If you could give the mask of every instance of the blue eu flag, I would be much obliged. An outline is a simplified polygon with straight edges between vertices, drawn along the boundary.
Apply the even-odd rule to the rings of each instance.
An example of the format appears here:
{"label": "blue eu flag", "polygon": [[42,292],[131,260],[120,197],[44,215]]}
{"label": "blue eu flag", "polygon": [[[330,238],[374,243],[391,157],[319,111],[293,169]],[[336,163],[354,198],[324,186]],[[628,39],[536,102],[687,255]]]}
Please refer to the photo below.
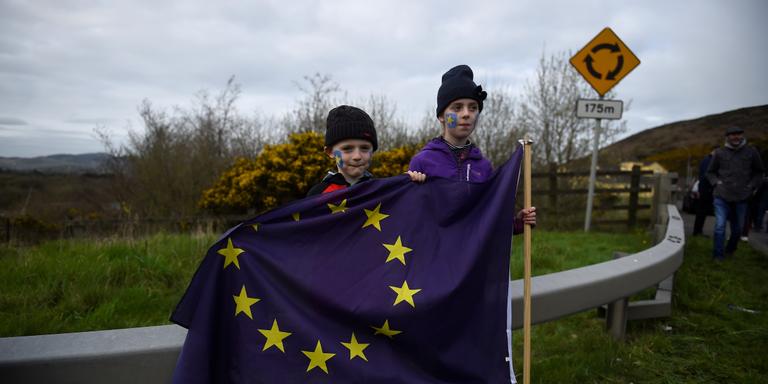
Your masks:
{"label": "blue eu flag", "polygon": [[508,383],[512,381],[507,315],[510,252],[514,215],[514,201],[523,150],[519,150],[483,184],[433,178],[422,184],[412,183],[406,175],[368,181],[340,191],[305,198],[262,214],[229,230],[211,247],[170,319],[189,329],[174,375],[174,383]]}

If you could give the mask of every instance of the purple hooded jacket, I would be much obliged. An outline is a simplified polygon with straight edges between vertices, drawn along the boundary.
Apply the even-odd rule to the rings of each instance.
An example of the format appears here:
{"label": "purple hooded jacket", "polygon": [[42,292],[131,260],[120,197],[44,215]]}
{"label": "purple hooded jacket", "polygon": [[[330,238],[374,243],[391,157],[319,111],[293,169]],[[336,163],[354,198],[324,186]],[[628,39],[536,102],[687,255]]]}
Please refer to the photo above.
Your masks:
{"label": "purple hooded jacket", "polygon": [[408,170],[421,172],[431,177],[439,177],[472,182],[484,182],[492,175],[492,166],[490,162],[484,158],[481,152],[478,148],[473,146],[469,151],[464,158],[460,158],[452,152],[448,144],[438,137],[427,143],[423,149],[412,158]]}
{"label": "purple hooded jacket", "polygon": [[[480,150],[473,146],[462,160],[454,154],[446,142],[439,137],[428,142],[422,150],[413,157],[409,165],[409,170],[423,173],[430,177],[439,177],[472,182],[485,182],[491,175],[493,170],[490,161],[484,158]],[[514,221],[513,234],[523,233],[523,220],[516,217]]]}

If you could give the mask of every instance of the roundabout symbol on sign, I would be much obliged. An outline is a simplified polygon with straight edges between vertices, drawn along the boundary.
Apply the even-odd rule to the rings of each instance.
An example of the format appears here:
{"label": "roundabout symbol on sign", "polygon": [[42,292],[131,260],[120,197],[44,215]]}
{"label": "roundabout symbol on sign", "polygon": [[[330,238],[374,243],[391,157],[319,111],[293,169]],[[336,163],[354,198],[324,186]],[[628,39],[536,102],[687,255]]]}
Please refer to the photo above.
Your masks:
{"label": "roundabout symbol on sign", "polygon": [[[615,80],[616,75],[620,73],[624,63],[623,55],[621,53],[618,43],[612,45],[603,43],[596,46],[591,49],[591,52],[595,54],[601,50],[606,49],[613,53],[619,53],[616,60],[615,68],[607,73],[606,80]],[[593,64],[594,60],[589,53],[584,60],[588,71],[592,76],[598,79],[603,79],[602,74],[594,69]]]}

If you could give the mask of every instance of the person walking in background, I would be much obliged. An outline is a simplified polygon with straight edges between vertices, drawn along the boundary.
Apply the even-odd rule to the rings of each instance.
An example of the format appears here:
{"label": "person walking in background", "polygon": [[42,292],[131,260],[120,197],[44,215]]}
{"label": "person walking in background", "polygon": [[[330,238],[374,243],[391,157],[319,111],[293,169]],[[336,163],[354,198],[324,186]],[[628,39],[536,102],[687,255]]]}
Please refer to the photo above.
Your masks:
{"label": "person walking in background", "polygon": [[[741,241],[749,241],[748,237],[751,230],[757,231],[758,232],[762,230],[764,217],[766,208],[768,208],[768,188],[766,176],[765,174],[762,182],[755,193],[749,198],[747,213],[743,230],[741,236]],[[765,152],[761,152],[761,159],[766,157]]]}
{"label": "person walking in background", "polygon": [[748,217],[745,226],[742,240],[748,240],[749,231],[761,232],[765,227],[764,221],[766,210],[768,207],[768,175],[764,175],[762,183],[750,200]]}
{"label": "person walking in background", "polygon": [[761,187],[761,191],[758,192],[759,200],[758,210],[757,212],[754,229],[759,232],[762,231],[768,232],[768,224],[766,224],[764,220],[766,212],[768,209],[768,174],[765,174],[763,180]]}
{"label": "person walking in background", "polygon": [[[714,233],[713,258],[718,261],[724,260],[725,256],[735,252],[745,220],[748,200],[755,192],[762,181],[764,168],[759,152],[753,147],[748,145],[742,128],[734,126],[726,130],[725,145],[715,151],[707,171],[707,178],[713,187],[715,215],[716,219]],[[726,246],[725,244],[726,221],[731,221],[731,234]]]}
{"label": "person walking in background", "polygon": [[706,155],[701,161],[699,165],[697,192],[698,196],[693,231],[692,236],[702,235],[702,230],[707,216],[712,214],[713,210],[713,197],[712,193],[713,189],[707,178],[706,173],[716,150],[719,146],[717,145],[712,147],[711,152]]}

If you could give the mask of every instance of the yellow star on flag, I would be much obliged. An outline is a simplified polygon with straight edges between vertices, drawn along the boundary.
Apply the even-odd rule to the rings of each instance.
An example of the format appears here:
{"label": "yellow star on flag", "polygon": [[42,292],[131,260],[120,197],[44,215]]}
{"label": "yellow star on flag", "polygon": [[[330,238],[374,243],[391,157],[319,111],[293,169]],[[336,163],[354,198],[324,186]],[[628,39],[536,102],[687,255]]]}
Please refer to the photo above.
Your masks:
{"label": "yellow star on flag", "polygon": [[389,262],[396,259],[401,261],[402,264],[405,265],[405,254],[413,250],[402,245],[400,236],[398,236],[394,244],[381,244],[390,251],[386,262]]}
{"label": "yellow star on flag", "polygon": [[274,346],[284,353],[283,339],[291,335],[293,333],[281,331],[278,326],[277,320],[275,319],[271,328],[272,329],[258,329],[259,332],[266,337],[266,341],[262,351],[266,351],[270,347]]}
{"label": "yellow star on flag", "polygon": [[393,306],[403,301],[405,301],[415,308],[415,305],[412,297],[422,289],[410,289],[406,280],[401,287],[391,286],[389,287],[398,294],[393,305]]}
{"label": "yellow star on flag", "polygon": [[298,212],[292,214],[293,220],[297,222],[300,220],[300,213]]}
{"label": "yellow star on flag", "polygon": [[254,231],[258,232],[260,225],[259,223],[254,223],[256,224],[252,224],[252,229],[253,227]]}
{"label": "yellow star on flag", "polygon": [[368,218],[364,224],[363,223],[362,229],[372,224],[377,230],[381,231],[380,221],[390,216],[380,212],[381,204],[380,202],[373,211],[366,209],[364,211]]}
{"label": "yellow star on flag", "polygon": [[217,253],[225,257],[223,269],[224,268],[233,263],[237,269],[240,269],[238,259],[238,255],[244,252],[242,249],[234,247],[233,243],[231,238],[228,238],[228,243],[226,248],[218,249]]}
{"label": "yellow star on flag", "polygon": [[380,327],[378,327],[372,326],[370,327],[377,331],[373,334],[375,335],[382,334],[392,339],[393,336],[402,333],[402,331],[392,329],[391,330],[387,320],[385,320],[384,324]]}
{"label": "yellow star on flag", "polygon": [[252,298],[247,296],[245,285],[243,285],[240,292],[239,296],[232,295],[236,304],[235,316],[242,312],[246,314],[249,318],[253,319],[250,307],[261,299],[257,298]]}
{"label": "yellow star on flag", "polygon": [[453,123],[454,121],[454,119],[452,115],[448,115],[447,120],[447,122],[449,125]]}
{"label": "yellow star on flag", "polygon": [[350,361],[355,357],[359,357],[366,361],[368,361],[366,357],[362,351],[370,345],[367,343],[358,343],[354,333],[352,333],[351,339],[349,343],[340,342],[343,346],[349,349],[350,353]]}
{"label": "yellow star on flag", "polygon": [[314,351],[302,351],[310,360],[307,372],[311,370],[316,367],[320,367],[324,372],[328,373],[328,369],[326,363],[326,361],[336,355],[333,353],[324,353],[321,344],[319,340]]}
{"label": "yellow star on flag", "polygon": [[339,213],[339,212],[343,213],[345,212],[347,208],[346,203],[347,205],[347,199],[345,199],[338,205],[336,205],[329,203],[327,205],[330,209],[332,214]]}

